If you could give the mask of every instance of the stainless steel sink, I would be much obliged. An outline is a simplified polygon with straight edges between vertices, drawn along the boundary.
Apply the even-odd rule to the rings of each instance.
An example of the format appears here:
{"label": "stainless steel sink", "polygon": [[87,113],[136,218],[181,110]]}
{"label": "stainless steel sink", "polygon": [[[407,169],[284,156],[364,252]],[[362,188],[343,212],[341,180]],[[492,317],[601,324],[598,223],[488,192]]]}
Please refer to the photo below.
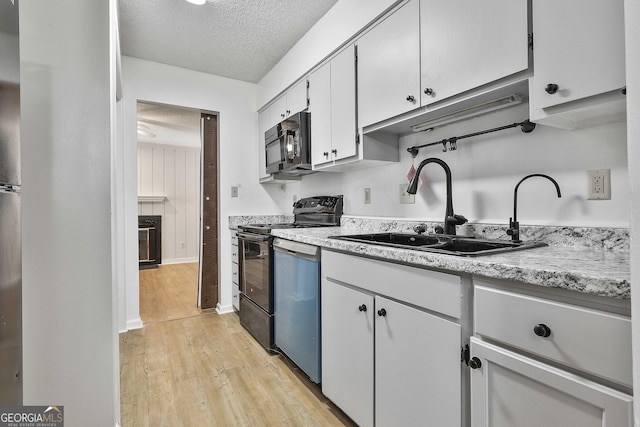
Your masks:
{"label": "stainless steel sink", "polygon": [[372,233],[364,234],[332,236],[333,239],[378,245],[394,247],[460,256],[473,256],[488,255],[545,246],[545,243],[537,242],[517,242],[502,240],[490,240],[467,237],[434,234],[422,235],[406,233]]}

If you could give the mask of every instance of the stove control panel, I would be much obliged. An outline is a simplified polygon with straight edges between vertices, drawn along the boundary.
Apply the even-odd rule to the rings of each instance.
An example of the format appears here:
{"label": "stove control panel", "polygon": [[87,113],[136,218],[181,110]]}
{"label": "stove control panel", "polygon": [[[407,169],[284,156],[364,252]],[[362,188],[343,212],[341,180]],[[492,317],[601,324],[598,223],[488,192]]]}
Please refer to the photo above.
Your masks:
{"label": "stove control panel", "polygon": [[341,214],[343,201],[343,196],[319,196],[302,198],[294,203],[294,214],[307,213],[322,213]]}

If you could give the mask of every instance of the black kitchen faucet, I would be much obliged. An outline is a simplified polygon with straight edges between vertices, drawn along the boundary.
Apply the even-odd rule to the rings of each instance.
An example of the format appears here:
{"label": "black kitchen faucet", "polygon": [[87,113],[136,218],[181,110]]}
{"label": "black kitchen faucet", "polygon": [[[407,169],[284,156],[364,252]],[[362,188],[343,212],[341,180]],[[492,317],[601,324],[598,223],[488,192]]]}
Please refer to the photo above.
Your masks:
{"label": "black kitchen faucet", "polygon": [[420,163],[413,178],[410,183],[407,189],[407,193],[412,194],[416,194],[420,172],[425,165],[431,163],[437,163],[444,169],[446,177],[446,195],[447,199],[444,223],[444,234],[452,235],[456,235],[456,225],[462,225],[468,221],[464,216],[454,214],[452,202],[452,186],[451,171],[448,165],[443,161],[437,158],[427,158]]}
{"label": "black kitchen faucet", "polygon": [[509,219],[509,227],[506,231],[507,234],[511,236],[512,240],[515,242],[520,242],[519,233],[519,223],[517,220],[517,194],[518,188],[522,182],[529,178],[534,177],[541,177],[545,178],[549,180],[555,185],[557,192],[558,199],[561,197],[561,192],[560,188],[558,184],[554,179],[547,175],[541,174],[531,174],[521,179],[516,185],[514,191],[514,204],[513,217]]}

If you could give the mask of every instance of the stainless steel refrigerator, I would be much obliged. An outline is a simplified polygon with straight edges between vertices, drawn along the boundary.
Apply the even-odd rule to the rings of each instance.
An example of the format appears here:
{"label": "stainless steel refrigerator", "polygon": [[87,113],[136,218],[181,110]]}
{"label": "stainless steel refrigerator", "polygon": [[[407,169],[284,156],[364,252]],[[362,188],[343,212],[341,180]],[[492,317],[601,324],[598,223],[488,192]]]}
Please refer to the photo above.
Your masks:
{"label": "stainless steel refrigerator", "polygon": [[18,0],[0,0],[0,235],[0,406],[22,405],[22,311],[21,212],[20,125],[19,45],[18,30]]}

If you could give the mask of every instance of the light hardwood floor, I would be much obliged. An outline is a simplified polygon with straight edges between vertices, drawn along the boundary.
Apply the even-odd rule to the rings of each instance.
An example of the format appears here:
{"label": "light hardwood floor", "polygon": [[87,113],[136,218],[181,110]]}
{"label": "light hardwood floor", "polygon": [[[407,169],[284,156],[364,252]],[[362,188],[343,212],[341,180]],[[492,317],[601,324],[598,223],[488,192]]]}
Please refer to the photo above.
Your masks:
{"label": "light hardwood floor", "polygon": [[[321,394],[320,387],[314,384],[284,356],[268,354],[242,327],[235,313],[219,315],[213,311],[202,312],[187,305],[187,309],[179,308],[180,289],[189,294],[194,285],[182,276],[190,276],[197,284],[197,263],[195,275],[191,274],[192,266],[178,265],[163,266],[158,270],[141,270],[141,315],[144,325],[142,329],[130,331],[120,336],[121,416],[122,427],[160,426],[355,426],[350,420]],[[195,301],[195,295],[185,299]]]}
{"label": "light hardwood floor", "polygon": [[197,306],[198,263],[186,263],[182,264],[176,264],[160,265],[158,269],[141,270],[139,274],[140,298],[140,315],[144,325],[161,321],[177,319],[199,315],[200,311]]}

